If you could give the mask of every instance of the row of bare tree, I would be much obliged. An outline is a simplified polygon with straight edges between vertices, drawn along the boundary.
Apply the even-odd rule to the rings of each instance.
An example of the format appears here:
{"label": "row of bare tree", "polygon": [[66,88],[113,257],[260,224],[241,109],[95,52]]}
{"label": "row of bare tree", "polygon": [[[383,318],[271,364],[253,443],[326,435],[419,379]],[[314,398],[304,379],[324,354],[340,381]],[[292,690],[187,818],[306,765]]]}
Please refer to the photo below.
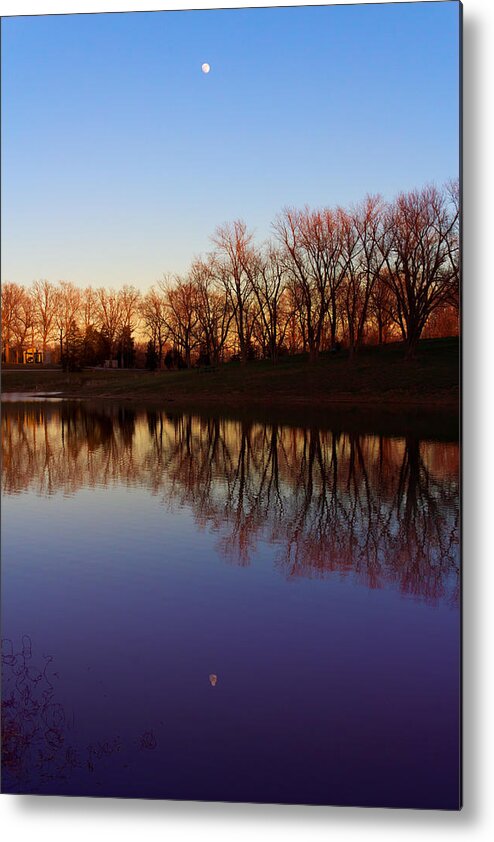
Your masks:
{"label": "row of bare tree", "polygon": [[145,294],[128,285],[118,291],[88,287],[84,291],[63,280],[56,286],[46,281],[37,281],[28,289],[8,282],[2,286],[2,331],[4,347],[40,344],[43,351],[56,340],[62,356],[68,354],[76,336],[91,337],[96,330],[105,340],[106,353],[113,357],[123,354],[123,337],[146,337],[160,368],[167,348],[188,368],[196,359],[216,365],[229,356],[237,355],[243,364],[257,355],[276,361],[280,354],[306,352],[314,361],[322,350],[336,348],[343,340],[353,357],[363,342],[373,340],[381,343],[390,337],[402,337],[411,356],[425,330],[434,322],[437,333],[449,318],[445,333],[456,329],[459,304],[459,184],[452,181],[440,190],[432,186],[402,194],[389,204],[376,195],[349,209],[284,209],[273,225],[273,239],[259,246],[244,222],[239,220],[216,229],[211,253],[194,260],[187,276],[166,276]]}
{"label": "row of bare tree", "polygon": [[8,363],[9,350],[38,346],[44,353],[50,346],[59,345],[61,358],[69,353],[73,344],[81,337],[88,341],[99,332],[106,342],[107,354],[113,356],[119,352],[119,340],[126,331],[130,336],[138,325],[140,294],[133,286],[125,286],[119,290],[86,288],[82,290],[66,280],[55,285],[46,280],[34,281],[30,289],[14,283],[3,283],[2,288],[2,338],[4,357]]}

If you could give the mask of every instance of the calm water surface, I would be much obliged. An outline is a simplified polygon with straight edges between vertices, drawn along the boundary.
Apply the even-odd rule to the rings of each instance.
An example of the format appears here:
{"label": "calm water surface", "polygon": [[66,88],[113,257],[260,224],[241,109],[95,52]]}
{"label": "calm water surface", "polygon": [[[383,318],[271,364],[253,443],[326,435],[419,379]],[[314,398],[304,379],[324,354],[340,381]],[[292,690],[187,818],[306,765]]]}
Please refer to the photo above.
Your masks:
{"label": "calm water surface", "polygon": [[457,442],[351,433],[339,428],[299,427],[67,403],[18,401],[5,404],[2,413],[3,791],[14,792],[457,809],[459,801],[459,628],[458,447]]}

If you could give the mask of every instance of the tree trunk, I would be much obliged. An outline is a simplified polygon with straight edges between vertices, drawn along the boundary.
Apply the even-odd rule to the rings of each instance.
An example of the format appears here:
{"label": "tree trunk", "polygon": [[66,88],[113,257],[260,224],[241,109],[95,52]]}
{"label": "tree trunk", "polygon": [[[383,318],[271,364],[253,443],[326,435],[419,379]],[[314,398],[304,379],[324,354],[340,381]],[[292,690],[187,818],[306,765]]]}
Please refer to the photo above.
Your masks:
{"label": "tree trunk", "polygon": [[407,337],[406,346],[406,351],[405,360],[414,360],[416,351],[420,337],[420,333],[413,333]]}

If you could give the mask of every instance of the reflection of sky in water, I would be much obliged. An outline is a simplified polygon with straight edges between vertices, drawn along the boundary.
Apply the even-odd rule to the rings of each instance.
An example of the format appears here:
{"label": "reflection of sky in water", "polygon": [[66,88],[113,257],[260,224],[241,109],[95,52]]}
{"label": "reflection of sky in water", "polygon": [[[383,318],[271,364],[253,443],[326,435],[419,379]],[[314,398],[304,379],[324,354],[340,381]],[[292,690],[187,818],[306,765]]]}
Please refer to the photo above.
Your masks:
{"label": "reflection of sky in water", "polygon": [[[31,791],[114,794],[167,797],[453,807],[457,804],[459,620],[455,596],[457,547],[451,537],[457,517],[457,449],[455,445],[384,440],[338,438],[338,478],[332,472],[333,434],[278,428],[276,450],[269,448],[273,430],[220,422],[221,448],[212,449],[219,426],[140,415],[86,425],[83,408],[61,424],[60,408],[36,409],[36,422],[28,424],[13,405],[4,418],[3,580],[3,632],[18,651],[23,634],[30,634],[38,669],[53,655],[53,699],[64,711],[63,742],[48,749],[25,785],[13,776],[3,786]],[[328,556],[309,563],[320,528],[343,522],[345,541],[323,544]],[[329,517],[319,523],[322,476],[329,480],[323,498],[338,490]],[[361,552],[368,516],[381,546]],[[249,553],[231,536],[236,523],[244,524]],[[168,431],[163,445],[156,451],[156,422]],[[299,566],[286,566],[288,541]],[[312,447],[319,470],[306,470]],[[422,536],[420,551],[403,540]],[[44,721],[36,740],[52,731]],[[40,694],[42,684],[25,682]],[[273,454],[279,477],[273,481]]]}

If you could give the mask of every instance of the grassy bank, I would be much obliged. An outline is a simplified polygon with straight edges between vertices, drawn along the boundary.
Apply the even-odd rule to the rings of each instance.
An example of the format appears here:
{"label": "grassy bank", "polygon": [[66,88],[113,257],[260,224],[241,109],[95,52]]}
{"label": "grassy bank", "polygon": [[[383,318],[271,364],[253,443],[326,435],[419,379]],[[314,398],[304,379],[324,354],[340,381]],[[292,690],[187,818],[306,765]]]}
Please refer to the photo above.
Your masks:
{"label": "grassy bank", "polygon": [[375,409],[384,407],[456,410],[458,403],[459,369],[459,343],[457,339],[423,340],[413,361],[405,361],[403,345],[395,344],[380,348],[366,348],[351,362],[345,353],[336,355],[323,354],[315,365],[302,356],[284,358],[276,366],[268,361],[253,362],[244,368],[238,363],[226,364],[216,370],[201,369],[152,373],[140,370],[85,370],[79,373],[66,374],[59,370],[29,369],[4,369],[2,373],[3,392],[34,392],[59,391],[70,397],[122,399],[173,405],[178,407],[251,408],[326,408],[340,406]]}

